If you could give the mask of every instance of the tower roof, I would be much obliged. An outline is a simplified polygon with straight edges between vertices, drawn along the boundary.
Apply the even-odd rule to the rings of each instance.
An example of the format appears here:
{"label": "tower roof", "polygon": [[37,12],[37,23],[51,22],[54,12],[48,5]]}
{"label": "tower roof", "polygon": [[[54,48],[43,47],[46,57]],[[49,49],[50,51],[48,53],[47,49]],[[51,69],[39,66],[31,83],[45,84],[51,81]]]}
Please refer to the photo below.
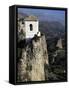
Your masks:
{"label": "tower roof", "polygon": [[26,16],[24,20],[27,21],[37,21],[38,20],[37,17],[33,16],[27,16],[27,18]]}

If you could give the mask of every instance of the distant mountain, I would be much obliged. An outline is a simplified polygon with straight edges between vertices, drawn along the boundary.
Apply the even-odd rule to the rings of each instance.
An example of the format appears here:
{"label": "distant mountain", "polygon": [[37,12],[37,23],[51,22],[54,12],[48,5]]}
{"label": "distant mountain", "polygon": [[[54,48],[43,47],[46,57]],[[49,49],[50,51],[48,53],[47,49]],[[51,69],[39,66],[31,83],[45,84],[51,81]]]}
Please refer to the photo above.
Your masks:
{"label": "distant mountain", "polygon": [[60,22],[56,21],[40,21],[39,26],[39,30],[46,35],[47,38],[50,38],[59,37],[59,38],[64,36],[65,34],[65,28]]}

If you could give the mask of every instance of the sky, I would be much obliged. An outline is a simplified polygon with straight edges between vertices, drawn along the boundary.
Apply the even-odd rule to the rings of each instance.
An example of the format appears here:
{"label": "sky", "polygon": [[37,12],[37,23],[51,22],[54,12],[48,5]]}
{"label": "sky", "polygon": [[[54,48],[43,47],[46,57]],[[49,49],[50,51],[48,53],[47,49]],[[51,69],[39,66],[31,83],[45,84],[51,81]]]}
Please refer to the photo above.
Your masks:
{"label": "sky", "polygon": [[39,20],[46,21],[46,20],[49,21],[58,21],[64,24],[65,22],[65,11],[61,10],[56,10],[42,9],[38,9],[24,8],[18,8],[18,13],[24,13],[28,15],[32,15],[37,16]]}

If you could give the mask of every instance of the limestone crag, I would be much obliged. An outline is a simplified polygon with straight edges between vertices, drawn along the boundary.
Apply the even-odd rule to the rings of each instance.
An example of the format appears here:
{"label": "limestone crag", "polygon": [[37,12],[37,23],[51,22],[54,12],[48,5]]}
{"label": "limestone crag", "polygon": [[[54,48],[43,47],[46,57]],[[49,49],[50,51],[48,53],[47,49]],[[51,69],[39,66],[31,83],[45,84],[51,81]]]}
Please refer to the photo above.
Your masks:
{"label": "limestone crag", "polygon": [[21,82],[26,81],[38,81],[47,80],[47,74],[44,72],[46,72],[44,68],[46,68],[43,66],[48,65],[49,65],[48,60],[47,46],[46,42],[45,37],[44,35],[39,36],[41,37],[37,37],[37,36],[30,40],[30,42],[28,42],[26,46],[23,48],[22,49],[20,53],[22,53],[19,55],[21,55],[19,59],[17,65],[18,65],[17,68],[18,66],[17,70],[18,68],[17,75],[17,81],[19,82],[23,81]]}

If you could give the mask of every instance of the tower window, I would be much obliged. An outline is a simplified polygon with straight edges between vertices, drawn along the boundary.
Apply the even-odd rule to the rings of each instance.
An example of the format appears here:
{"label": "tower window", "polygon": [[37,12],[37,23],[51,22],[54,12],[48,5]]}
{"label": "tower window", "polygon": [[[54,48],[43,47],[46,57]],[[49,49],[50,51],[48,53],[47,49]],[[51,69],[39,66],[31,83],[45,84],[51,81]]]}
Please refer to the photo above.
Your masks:
{"label": "tower window", "polygon": [[30,31],[34,30],[33,29],[33,25],[31,23],[30,25]]}
{"label": "tower window", "polygon": [[22,19],[22,24],[24,24],[24,19]]}
{"label": "tower window", "polygon": [[24,21],[22,21],[22,24],[24,24]]}

